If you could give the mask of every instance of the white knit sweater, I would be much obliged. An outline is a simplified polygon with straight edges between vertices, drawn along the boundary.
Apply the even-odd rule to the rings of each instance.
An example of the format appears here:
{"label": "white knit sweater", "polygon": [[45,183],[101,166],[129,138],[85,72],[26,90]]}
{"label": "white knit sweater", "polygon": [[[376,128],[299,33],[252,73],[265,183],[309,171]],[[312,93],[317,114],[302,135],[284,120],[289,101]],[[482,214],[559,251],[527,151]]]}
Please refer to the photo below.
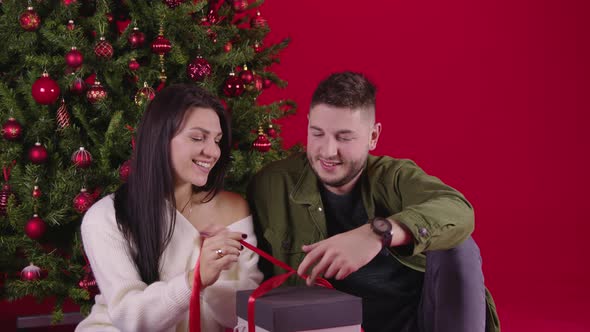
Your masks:
{"label": "white knit sweater", "polygon": [[[175,226],[170,244],[166,248],[160,261],[160,281],[147,285],[141,279],[130,255],[129,246],[116,224],[113,196],[107,196],[96,203],[87,211],[82,223],[81,230],[84,248],[90,263],[101,293],[95,297],[95,303],[89,316],[77,326],[76,331],[188,331],[188,313],[191,290],[188,283],[188,273],[194,266],[199,256],[201,239],[200,234],[181,213],[177,212]],[[257,268],[258,256],[245,248],[236,264],[231,270],[223,271],[217,281],[201,292],[201,319],[202,331],[207,332],[223,331],[225,327],[233,328],[237,322],[235,310],[235,290],[256,288],[263,276]],[[256,246],[256,240],[253,230],[252,217],[248,216],[228,226],[230,230],[247,234],[247,241]]]}

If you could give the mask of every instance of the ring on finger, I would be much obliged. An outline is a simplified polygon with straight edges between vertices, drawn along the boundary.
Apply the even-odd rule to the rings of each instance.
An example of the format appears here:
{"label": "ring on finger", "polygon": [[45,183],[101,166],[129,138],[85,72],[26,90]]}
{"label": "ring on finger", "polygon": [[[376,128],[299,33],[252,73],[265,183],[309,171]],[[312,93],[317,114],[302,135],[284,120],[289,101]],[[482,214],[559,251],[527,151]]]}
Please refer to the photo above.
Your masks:
{"label": "ring on finger", "polygon": [[215,251],[219,258],[225,257],[223,256],[225,255],[223,249],[218,249]]}

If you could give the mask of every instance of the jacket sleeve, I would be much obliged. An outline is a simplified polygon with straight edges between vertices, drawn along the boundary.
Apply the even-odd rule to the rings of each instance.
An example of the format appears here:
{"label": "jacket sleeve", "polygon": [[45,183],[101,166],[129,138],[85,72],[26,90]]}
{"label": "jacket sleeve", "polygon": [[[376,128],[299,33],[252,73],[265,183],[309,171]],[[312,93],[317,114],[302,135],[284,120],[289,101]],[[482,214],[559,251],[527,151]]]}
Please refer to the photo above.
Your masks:
{"label": "jacket sleeve", "polygon": [[[225,327],[232,328],[237,325],[236,304],[236,291],[241,290],[255,289],[262,280],[262,274],[257,266],[259,258],[257,254],[244,247],[238,259],[238,264],[229,270],[222,272],[218,280],[203,291],[202,304],[203,315],[207,316],[211,315],[219,324]],[[250,216],[233,224],[228,227],[230,231],[241,232],[247,234],[246,242],[256,246],[257,242],[252,223],[252,217]]]}
{"label": "jacket sleeve", "polygon": [[414,238],[413,248],[411,254],[415,255],[425,251],[449,249],[459,244],[472,234],[474,227],[474,215],[472,206],[461,193],[447,185],[437,178],[427,174],[414,163],[407,160],[394,169],[390,170],[382,183],[389,188],[393,188],[400,201],[401,211],[388,217],[398,221],[411,232]]}
{"label": "jacket sleeve", "polygon": [[106,300],[108,313],[112,323],[116,328],[122,331],[156,331],[165,330],[173,326],[183,319],[188,309],[191,291],[188,285],[188,273],[182,273],[166,282],[157,282],[147,285],[141,279],[131,258],[128,243],[116,225],[114,210],[112,204],[95,204],[86,214],[82,223],[81,232],[85,251],[90,263],[101,294]]}

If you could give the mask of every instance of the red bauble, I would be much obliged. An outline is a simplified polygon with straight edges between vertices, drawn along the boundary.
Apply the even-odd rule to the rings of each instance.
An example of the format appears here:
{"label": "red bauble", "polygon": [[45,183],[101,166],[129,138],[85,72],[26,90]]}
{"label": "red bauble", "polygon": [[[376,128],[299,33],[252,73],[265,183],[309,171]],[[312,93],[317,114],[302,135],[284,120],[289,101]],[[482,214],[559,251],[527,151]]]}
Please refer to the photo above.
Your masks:
{"label": "red bauble", "polygon": [[254,50],[256,53],[260,53],[263,49],[262,44],[261,42],[256,41],[253,46]]}
{"label": "red bauble", "polygon": [[260,127],[258,131],[258,136],[256,140],[252,143],[253,148],[262,153],[265,153],[269,151],[271,147],[271,143],[268,139],[267,137],[264,133],[262,128]]}
{"label": "red bauble", "polygon": [[146,83],[148,82],[144,82],[144,86],[140,89],[139,89],[134,98],[136,105],[141,106],[145,103],[143,102],[148,102],[152,100],[155,96],[155,90]]}
{"label": "red bauble", "polygon": [[251,27],[254,28],[266,28],[267,26],[266,18],[265,20],[261,15],[259,11],[257,11],[256,15],[252,18],[251,23]]}
{"label": "red bauble", "polygon": [[140,64],[139,63],[136,59],[132,58],[129,63],[128,66],[128,67],[131,71],[135,71],[139,69],[140,68]]}
{"label": "red bauble", "polygon": [[170,52],[172,46],[170,41],[167,39],[161,34],[154,39],[154,40],[151,44],[151,49],[153,53],[160,55],[164,55]]}
{"label": "red bauble", "polygon": [[38,186],[34,186],[33,190],[32,191],[32,197],[36,199],[40,198],[42,195],[42,193],[39,187]]}
{"label": "red bauble", "polygon": [[41,238],[45,233],[46,229],[46,225],[44,221],[37,215],[35,214],[32,218],[28,220],[25,226],[24,230],[26,235],[30,238],[35,240]]}
{"label": "red bauble", "polygon": [[88,90],[86,94],[87,100],[92,104],[94,104],[101,101],[107,97],[108,96],[107,92],[104,88],[99,81],[95,81],[95,84],[91,86]]}
{"label": "red bauble", "polygon": [[234,10],[235,11],[239,13],[243,12],[247,9],[248,5],[249,5],[247,0],[233,0],[232,6]]}
{"label": "red bauble", "polygon": [[84,268],[85,272],[85,276],[83,278],[79,283],[79,286],[89,292],[90,296],[92,297],[96,295],[100,292],[96,281],[92,271],[90,265],[86,265]]}
{"label": "red bauble", "polygon": [[106,13],[105,15],[107,19],[108,24],[109,23],[112,23],[114,19],[114,18],[112,13]]}
{"label": "red bauble", "polygon": [[264,88],[268,88],[272,86],[273,81],[267,78],[264,78],[263,81],[263,86]]}
{"label": "red bauble", "polygon": [[41,77],[34,82],[32,86],[31,92],[33,97],[36,102],[40,104],[47,105],[54,103],[59,97],[60,93],[60,89],[58,84],[53,80],[49,76],[47,72],[44,72]]}
{"label": "red bauble", "polygon": [[69,5],[77,2],[77,0],[63,0],[64,5],[69,6]]}
{"label": "red bauble", "polygon": [[73,201],[73,206],[76,211],[80,213],[84,213],[94,204],[95,200],[93,196],[89,193],[87,191],[84,187],[80,191],[80,193],[76,195]]}
{"label": "red bauble", "polygon": [[224,46],[224,52],[228,53],[229,52],[232,50],[232,46],[233,46],[231,41],[228,41]]}
{"label": "red bauble", "polygon": [[119,177],[121,181],[122,182],[126,182],[131,171],[131,160],[127,160],[120,166],[119,171]]}
{"label": "red bauble", "polygon": [[243,81],[232,72],[229,77],[225,80],[223,87],[223,91],[226,96],[232,97],[236,97],[241,95],[244,91],[244,85]]}
{"label": "red bauble", "polygon": [[1,132],[2,132],[2,136],[7,140],[12,141],[18,140],[22,135],[22,126],[16,119],[11,117],[3,124]]}
{"label": "red bauble", "polygon": [[254,76],[252,72],[253,71],[248,70],[247,66],[245,65],[244,64],[243,70],[240,72],[239,77],[244,83],[245,84],[249,84],[253,82]]}
{"label": "red bauble", "polygon": [[276,138],[278,135],[277,131],[274,129],[272,124],[269,124],[267,131],[268,136],[270,136],[272,138]]}
{"label": "red bauble", "polygon": [[71,159],[72,162],[76,167],[81,168],[88,168],[92,163],[92,156],[84,147],[80,147],[79,150],[77,150],[72,154]]}
{"label": "red bauble", "polygon": [[19,18],[19,23],[22,28],[27,31],[33,31],[37,30],[40,26],[41,22],[39,15],[35,12],[33,7],[28,7],[26,11],[21,14]]}
{"label": "red bauble", "polygon": [[65,61],[68,66],[75,69],[82,65],[83,61],[83,55],[76,47],[72,47],[70,51],[65,55]]}
{"label": "red bauble", "polygon": [[257,91],[261,91],[263,89],[264,83],[264,79],[260,76],[256,74],[254,76],[254,80],[253,84],[255,88]]}
{"label": "red bauble", "polygon": [[86,85],[85,81],[81,78],[77,78],[71,83],[70,88],[70,92],[74,94],[79,95],[83,94],[86,90]]}
{"label": "red bauble", "polygon": [[168,7],[172,9],[180,5],[186,1],[187,0],[163,0],[162,2],[168,6]]}
{"label": "red bauble", "polygon": [[62,101],[61,104],[56,113],[56,120],[59,129],[62,129],[66,127],[69,127],[71,123],[70,118],[64,99],[62,97]]}
{"label": "red bauble", "polygon": [[8,202],[11,195],[14,195],[11,190],[10,186],[6,183],[5,183],[0,191],[0,216],[5,216],[7,213]]}
{"label": "red bauble", "polygon": [[42,143],[37,142],[34,146],[29,149],[28,156],[30,161],[35,164],[42,164],[46,162],[48,157],[48,153],[45,147],[40,144]]}
{"label": "red bauble", "polygon": [[212,68],[207,60],[199,56],[198,56],[190,62],[187,66],[186,71],[187,77],[196,82],[201,81],[210,76],[212,72]]}
{"label": "red bauble", "polygon": [[109,59],[113,57],[114,51],[113,46],[107,41],[106,41],[104,37],[100,37],[99,42],[95,45],[94,52],[97,57],[108,60]]}
{"label": "red bauble", "polygon": [[75,28],[75,24],[73,20],[69,20],[66,26],[66,27],[69,31],[73,31]]}
{"label": "red bauble", "polygon": [[21,279],[24,281],[32,281],[37,280],[41,278],[41,269],[33,264],[34,263],[30,263],[30,265],[24,268],[21,272]]}
{"label": "red bauble", "polygon": [[130,33],[128,37],[128,41],[132,49],[138,48],[143,46],[145,42],[145,35],[143,32],[139,31],[139,27],[134,27],[132,32]]}

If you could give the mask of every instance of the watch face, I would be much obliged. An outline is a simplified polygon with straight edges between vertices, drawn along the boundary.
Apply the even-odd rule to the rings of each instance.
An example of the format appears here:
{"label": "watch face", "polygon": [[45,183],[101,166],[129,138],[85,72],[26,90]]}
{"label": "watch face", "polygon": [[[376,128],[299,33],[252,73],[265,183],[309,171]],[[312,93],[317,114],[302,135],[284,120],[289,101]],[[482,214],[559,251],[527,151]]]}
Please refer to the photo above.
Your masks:
{"label": "watch face", "polygon": [[391,228],[392,228],[391,224],[387,219],[381,218],[375,218],[373,222],[373,227],[378,231],[382,233],[385,233],[390,232]]}

